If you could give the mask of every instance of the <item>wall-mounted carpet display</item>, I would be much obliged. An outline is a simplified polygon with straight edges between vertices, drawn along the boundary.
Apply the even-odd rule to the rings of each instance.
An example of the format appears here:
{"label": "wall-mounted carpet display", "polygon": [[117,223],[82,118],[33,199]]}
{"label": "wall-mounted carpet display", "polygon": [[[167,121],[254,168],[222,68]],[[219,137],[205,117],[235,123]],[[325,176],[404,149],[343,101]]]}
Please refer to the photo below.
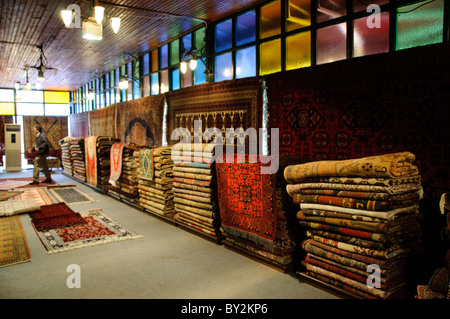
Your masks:
{"label": "wall-mounted carpet display", "polygon": [[158,95],[156,96],[149,96],[130,101],[118,103],[116,104],[117,112],[117,133],[116,137],[128,144],[133,143],[151,148],[156,147],[161,147],[162,145],[163,124],[165,99],[164,95]]}
{"label": "wall-mounted carpet display", "polygon": [[35,142],[36,136],[34,132],[34,128],[36,125],[40,125],[46,135],[49,142],[50,150],[61,150],[59,142],[64,137],[68,136],[68,118],[65,116],[24,116],[23,119],[24,144],[25,150],[31,149],[35,146]]}
{"label": "wall-mounted carpet display", "polygon": [[79,137],[83,138],[88,136],[90,135],[89,130],[89,116],[90,112],[84,112],[80,113],[75,113],[70,115],[71,135],[73,137]]}
{"label": "wall-mounted carpet display", "polygon": [[[210,144],[189,144],[185,147],[178,144],[173,147],[177,148],[176,156],[173,156],[174,162],[173,170],[174,180],[174,185],[173,190],[176,215],[175,216],[177,223],[197,232],[211,236],[216,239],[222,237],[220,229],[220,218],[217,195],[217,181],[215,169],[215,163],[210,160],[214,154],[215,150]],[[204,154],[205,161],[197,161],[198,157],[195,153]],[[190,160],[177,161],[178,157],[185,158],[189,156]]]}
{"label": "wall-mounted carpet display", "polygon": [[0,268],[21,263],[31,261],[31,256],[27,239],[19,216],[0,217]]}
{"label": "wall-mounted carpet display", "polygon": [[89,135],[86,136],[105,136],[116,137],[116,105],[111,105],[101,109],[93,110],[89,112]]}
{"label": "wall-mounted carpet display", "polygon": [[[450,190],[450,157],[448,153],[450,138],[450,120],[449,95],[450,75],[443,66],[449,58],[448,45],[434,45],[384,54],[368,56],[352,60],[347,60],[265,76],[267,89],[269,124],[271,128],[279,128],[279,138],[280,154],[287,154],[303,156],[317,160],[339,160],[371,156],[408,150],[417,156],[417,164],[420,168],[425,198],[432,197],[438,199],[443,192]],[[429,64],[430,55],[436,63]]]}
{"label": "wall-mounted carpet display", "polygon": [[86,175],[85,152],[85,137],[78,137],[70,140],[69,149],[71,159],[73,167],[73,177],[74,177],[83,182],[87,181],[86,180]]}
{"label": "wall-mounted carpet display", "polygon": [[117,143],[112,145],[111,150],[111,172],[109,182],[111,184],[108,193],[122,199],[126,200],[134,204],[139,204],[138,176],[139,154],[139,150],[143,148],[142,146],[138,146],[134,144],[127,144]]}
{"label": "wall-mounted carpet display", "polygon": [[[102,209],[93,209],[78,213],[70,212],[70,207],[64,207],[63,211],[68,214],[61,216],[61,207],[55,206],[50,206],[45,209],[46,215],[40,222],[44,230],[38,230],[33,222],[33,226],[40,240],[44,246],[48,254],[57,253],[80,248],[138,238],[142,236],[129,230],[105,214]],[[64,203],[58,204],[63,205]]]}
{"label": "wall-mounted carpet display", "polygon": [[[167,141],[172,145],[176,143],[170,137],[175,128],[185,128],[189,130],[192,138],[194,137],[194,120],[202,120],[201,132],[203,133],[206,128],[215,128],[220,129],[224,138],[226,135],[226,128],[232,128],[236,129],[241,128],[245,130],[251,127],[257,130],[262,127],[262,90],[260,77],[220,82],[222,83],[207,83],[169,92],[167,93],[168,113],[168,124]],[[201,142],[209,142],[205,140]]]}
{"label": "wall-mounted carpet display", "polygon": [[110,169],[111,147],[114,143],[120,142],[117,138],[105,136],[89,136],[85,138],[85,153],[86,175],[86,182],[91,185],[105,191],[109,188]]}
{"label": "wall-mounted carpet display", "polygon": [[[307,257],[303,261],[306,275],[363,298],[386,298],[404,296],[420,270],[419,261],[423,252],[421,224],[422,216],[418,208],[422,195],[419,171],[415,163],[414,153],[402,152],[376,156],[336,161],[318,161],[285,167],[284,174],[287,183],[286,189],[299,209],[297,216],[300,224],[307,232],[308,238],[301,243]],[[371,267],[376,267],[378,271],[372,278],[373,271]]]}
{"label": "wall-mounted carpet display", "polygon": [[[299,244],[302,238],[299,237],[300,229],[296,215],[297,210],[293,205],[292,200],[286,191],[286,183],[282,174],[261,174],[261,168],[264,164],[255,156],[234,154],[220,157],[216,163],[216,169],[218,184],[218,197],[220,212],[222,233],[225,237],[223,243],[227,246],[263,261],[284,271],[290,271],[295,267],[294,263],[298,257]],[[279,160],[279,170],[283,170],[286,165],[304,163],[304,159],[293,157],[284,157]]]}
{"label": "wall-mounted carpet display", "polygon": [[139,189],[139,205],[148,211],[156,214],[165,216],[173,220],[174,216],[173,187],[173,162],[171,156],[171,146],[148,149],[143,149],[139,151],[139,167],[138,171]]}

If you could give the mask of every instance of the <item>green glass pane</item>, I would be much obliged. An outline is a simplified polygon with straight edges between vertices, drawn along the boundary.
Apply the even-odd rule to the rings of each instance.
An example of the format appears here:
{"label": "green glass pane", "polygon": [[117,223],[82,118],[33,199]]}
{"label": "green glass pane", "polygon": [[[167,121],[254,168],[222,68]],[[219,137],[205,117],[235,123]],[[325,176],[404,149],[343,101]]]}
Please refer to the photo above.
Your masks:
{"label": "green glass pane", "polygon": [[173,65],[179,63],[180,49],[180,44],[179,39],[177,39],[170,43],[170,65]]}
{"label": "green glass pane", "polygon": [[311,35],[310,31],[293,35],[286,38],[286,69],[289,70],[312,66],[311,65]]}
{"label": "green glass pane", "polygon": [[261,38],[265,38],[277,35],[281,33],[281,4],[279,0],[271,3],[262,7],[261,6],[261,11],[260,34]]}
{"label": "green glass pane", "polygon": [[287,31],[290,31],[311,25],[311,0],[289,0],[287,5],[286,26]]}
{"label": "green glass pane", "polygon": [[132,69],[132,75],[133,79],[139,79],[140,75],[140,61],[139,59],[135,59],[133,60]]}
{"label": "green glass pane", "polygon": [[279,72],[281,71],[281,42],[280,38],[275,40],[269,41],[261,44],[260,49],[260,75],[264,75]]}
{"label": "green glass pane", "polygon": [[197,50],[201,50],[205,45],[205,28],[202,28],[194,32],[194,43],[195,47]]}
{"label": "green glass pane", "polygon": [[437,0],[430,2],[418,3],[411,5],[401,7],[397,9],[397,38],[396,49],[399,50],[419,46],[432,44],[442,42],[443,36],[444,0]]}

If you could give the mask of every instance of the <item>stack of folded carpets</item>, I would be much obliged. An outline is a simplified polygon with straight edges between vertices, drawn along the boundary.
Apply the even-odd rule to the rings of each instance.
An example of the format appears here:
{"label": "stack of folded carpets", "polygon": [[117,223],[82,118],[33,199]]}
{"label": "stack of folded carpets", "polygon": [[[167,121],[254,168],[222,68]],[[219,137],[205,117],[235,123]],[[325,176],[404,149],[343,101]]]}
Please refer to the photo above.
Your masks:
{"label": "stack of folded carpets", "polygon": [[85,151],[84,138],[77,137],[79,138],[74,138],[70,140],[69,149],[73,167],[73,177],[74,177],[83,182],[87,181],[86,180],[86,176],[85,155]]}
{"label": "stack of folded carpets", "polygon": [[108,183],[110,176],[110,158],[111,146],[116,143],[120,142],[120,140],[114,137],[100,136],[90,136],[85,138],[86,175],[86,179],[87,183],[104,191],[108,191],[110,183]]}
{"label": "stack of folded carpets", "polygon": [[251,155],[246,155],[242,164],[237,161],[239,155],[235,154],[235,161],[223,161],[224,157],[217,160],[216,165],[218,184],[218,196],[222,226],[222,233],[225,237],[223,243],[228,247],[250,256],[285,272],[291,271],[296,267],[295,262],[299,260],[300,243],[303,238],[299,237],[300,229],[296,216],[297,210],[286,190],[286,182],[281,171],[288,165],[304,163],[304,159],[292,156],[282,156],[279,161],[279,169],[277,173],[267,174],[261,171],[262,163],[256,160],[250,161]]}
{"label": "stack of folded carpets", "polygon": [[71,157],[70,148],[69,150],[70,142],[73,138],[69,137],[66,137],[58,141],[61,146],[61,159],[63,168],[63,172],[68,175],[73,176],[73,165]]}
{"label": "stack of folded carpets", "polygon": [[111,146],[110,159],[111,164],[110,169],[111,172],[109,182],[112,185],[107,192],[121,199],[126,200],[134,204],[139,204],[138,177],[139,147],[134,144],[130,144],[126,145],[120,142],[114,144]]}
{"label": "stack of folded carpets", "polygon": [[171,157],[171,146],[163,147],[149,149],[141,149],[138,154],[139,158],[138,180],[139,196],[139,205],[149,212],[164,216],[173,220],[175,211],[174,212],[173,194],[172,190],[173,182],[173,173],[172,175],[173,163]]}
{"label": "stack of folded carpets", "polygon": [[303,263],[306,269],[306,275],[363,298],[379,298],[383,299],[404,295],[415,274],[410,272],[423,253],[421,226],[422,217],[418,209],[418,202],[423,197],[418,167],[414,165],[415,157],[413,153],[405,152],[391,154],[339,161],[319,161],[297,165],[288,166],[284,171],[285,180],[289,183],[287,190],[301,210],[297,214],[300,225],[306,229],[308,238],[301,244],[307,255]]}
{"label": "stack of folded carpets", "polygon": [[215,170],[213,158],[214,154],[214,144],[209,144],[193,143],[188,146],[181,144],[175,145],[172,157],[174,163],[173,170],[174,179],[173,189],[175,208],[176,213],[175,218],[178,224],[194,231],[212,238],[216,240],[221,237],[220,226],[220,219],[217,198],[217,182],[215,176]]}

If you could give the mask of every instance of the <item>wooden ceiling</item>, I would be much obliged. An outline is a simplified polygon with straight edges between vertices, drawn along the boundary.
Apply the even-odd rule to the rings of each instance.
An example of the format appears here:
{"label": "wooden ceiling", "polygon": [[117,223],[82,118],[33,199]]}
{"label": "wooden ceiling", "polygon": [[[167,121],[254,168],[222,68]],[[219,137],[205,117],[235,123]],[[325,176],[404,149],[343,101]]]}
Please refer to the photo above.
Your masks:
{"label": "wooden ceiling", "polygon": [[[70,90],[75,89],[104,73],[140,54],[204,25],[203,21],[209,23],[238,11],[268,1],[266,0],[162,0],[156,1],[134,0],[111,0],[99,1],[105,8],[105,13],[111,16],[119,16],[121,20],[121,29],[115,35],[108,23],[103,22],[103,40],[91,41],[83,39],[81,28],[65,28],[59,12],[72,3],[80,6],[82,16],[89,13],[90,2],[86,0],[0,0],[0,88],[12,88],[15,82],[20,81],[23,85],[26,81],[25,65],[35,66],[39,64],[40,50],[38,46],[42,46],[45,57],[44,63],[47,67],[57,69],[56,75],[52,70],[45,70],[45,80],[42,84],[42,89],[53,90]],[[29,72],[30,83],[37,83],[37,70],[32,68]]]}

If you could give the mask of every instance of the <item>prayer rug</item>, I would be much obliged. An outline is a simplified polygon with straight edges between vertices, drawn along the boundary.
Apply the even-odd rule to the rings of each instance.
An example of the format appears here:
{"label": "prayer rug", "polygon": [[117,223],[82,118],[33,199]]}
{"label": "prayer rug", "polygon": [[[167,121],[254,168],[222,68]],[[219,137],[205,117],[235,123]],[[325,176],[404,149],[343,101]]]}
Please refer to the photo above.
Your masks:
{"label": "prayer rug", "polygon": [[120,178],[122,171],[122,164],[123,152],[125,144],[125,143],[121,142],[120,143],[116,143],[111,146],[110,157],[110,176],[109,183],[114,184]]}
{"label": "prayer rug", "polygon": [[13,198],[16,199],[30,199],[34,200],[37,205],[40,206],[52,204],[54,203],[50,196],[45,188],[41,187],[29,187],[27,188],[14,189],[17,190],[23,190],[23,193]]}
{"label": "prayer rug", "polygon": [[102,209],[92,209],[79,214],[88,222],[86,224],[52,229],[42,232],[35,229],[38,236],[46,249],[48,254],[58,253],[60,252],[103,244],[143,237],[127,229],[114,220],[107,216]]}
{"label": "prayer rug", "polygon": [[32,211],[39,210],[40,206],[36,204],[35,200],[28,198],[30,199],[21,199],[9,200],[0,202],[0,216],[9,216],[17,214],[24,213]]}
{"label": "prayer rug", "polygon": [[153,150],[151,149],[145,149],[140,151],[139,156],[139,160],[140,178],[142,179],[149,180],[153,180],[154,174]]}
{"label": "prayer rug", "polygon": [[81,190],[77,189],[75,185],[59,185],[57,186],[53,186],[47,188],[50,194],[54,196],[58,202],[64,202],[67,204],[81,204],[97,202],[97,201],[87,194]]}
{"label": "prayer rug", "polygon": [[238,154],[234,159],[225,161],[223,157],[219,158],[216,164],[218,192],[218,199],[223,231],[233,236],[245,238],[270,249],[273,249],[273,243],[276,234],[277,218],[276,189],[276,174],[261,174],[261,168],[264,164],[249,155],[245,155],[245,161],[236,161]]}
{"label": "prayer rug", "polygon": [[30,214],[34,228],[38,231],[44,231],[50,229],[86,224],[87,222],[82,218],[80,214],[75,212],[69,207],[64,203],[58,203],[56,204],[46,205],[41,207],[39,211],[34,212]]}
{"label": "prayer rug", "polygon": [[21,222],[19,216],[0,217],[0,267],[3,267],[30,261],[31,257],[27,239]]}
{"label": "prayer rug", "polygon": [[86,182],[94,186],[97,186],[97,142],[98,136],[90,136],[85,138],[85,154],[86,176]]}

